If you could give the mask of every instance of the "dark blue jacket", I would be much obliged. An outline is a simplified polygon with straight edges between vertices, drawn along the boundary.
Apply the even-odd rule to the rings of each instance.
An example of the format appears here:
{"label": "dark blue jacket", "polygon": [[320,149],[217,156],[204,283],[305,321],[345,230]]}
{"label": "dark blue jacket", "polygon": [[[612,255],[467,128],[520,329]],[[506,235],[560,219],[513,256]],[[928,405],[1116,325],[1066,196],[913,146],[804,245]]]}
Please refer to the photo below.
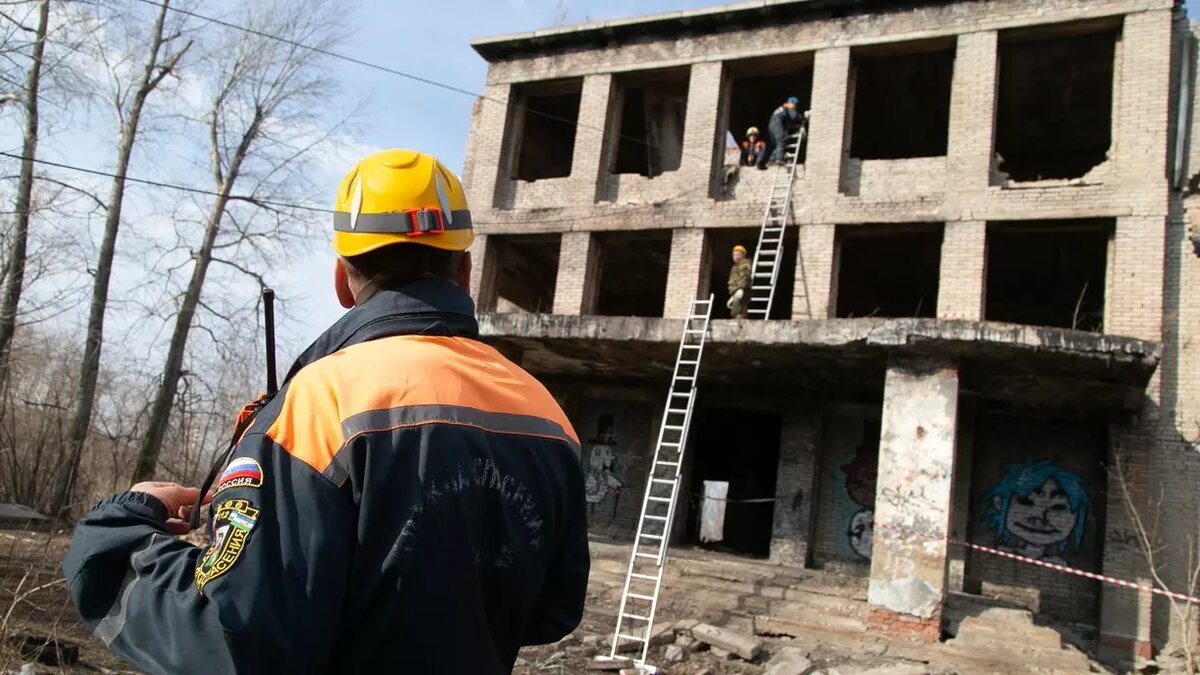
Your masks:
{"label": "dark blue jacket", "polygon": [[581,617],[589,568],[584,494],[577,435],[550,394],[535,379],[478,340],[472,302],[456,285],[421,280],[397,290],[385,290],[346,314],[308,349],[238,443],[209,509],[212,545],[201,549],[166,533],[164,505],[148,494],[127,492],[104,500],[78,524],[64,567],[71,595],[88,628],[128,662],[151,673],[510,673],[520,646],[557,641],[575,628]]}

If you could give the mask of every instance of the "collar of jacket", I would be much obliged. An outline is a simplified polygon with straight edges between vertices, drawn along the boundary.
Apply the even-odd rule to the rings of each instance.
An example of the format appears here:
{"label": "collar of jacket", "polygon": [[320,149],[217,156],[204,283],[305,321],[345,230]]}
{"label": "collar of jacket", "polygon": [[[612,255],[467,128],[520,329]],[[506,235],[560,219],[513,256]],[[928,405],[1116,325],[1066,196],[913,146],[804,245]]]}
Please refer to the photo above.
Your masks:
{"label": "collar of jacket", "polygon": [[422,279],[394,288],[385,288],[372,295],[366,302],[351,309],[313,342],[294,362],[284,380],[284,385],[302,368],[315,361],[354,344],[397,335],[427,335],[478,338],[478,325],[474,315],[474,304],[468,294],[455,284],[439,279]]}

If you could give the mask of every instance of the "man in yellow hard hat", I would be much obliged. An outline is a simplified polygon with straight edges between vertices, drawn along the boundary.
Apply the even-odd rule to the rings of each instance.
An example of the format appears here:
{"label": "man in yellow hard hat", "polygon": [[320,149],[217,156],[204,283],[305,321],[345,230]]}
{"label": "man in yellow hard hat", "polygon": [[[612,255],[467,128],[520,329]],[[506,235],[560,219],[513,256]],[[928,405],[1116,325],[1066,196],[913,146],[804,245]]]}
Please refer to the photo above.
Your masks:
{"label": "man in yellow hard hat", "polygon": [[470,269],[471,215],[459,179],[432,156],[410,150],[388,150],[363,159],[340,183],[334,214],[335,292],[348,312],[298,357],[277,394],[262,401],[211,491],[209,546],[201,548],[175,537],[201,491],[168,483],[143,483],[103,501],[79,523],[64,567],[73,599],[88,627],[124,659],[150,673],[509,673],[521,646],[556,641],[572,631],[580,621],[589,568],[584,491],[577,434],[550,394],[531,376],[479,340],[473,305],[465,290]]}
{"label": "man in yellow hard hat", "polygon": [[751,265],[747,257],[747,249],[740,244],[733,247],[732,254],[733,264],[730,271],[727,287],[729,295],[726,305],[731,313],[731,318],[738,319],[746,318],[750,297],[750,289],[752,277]]}

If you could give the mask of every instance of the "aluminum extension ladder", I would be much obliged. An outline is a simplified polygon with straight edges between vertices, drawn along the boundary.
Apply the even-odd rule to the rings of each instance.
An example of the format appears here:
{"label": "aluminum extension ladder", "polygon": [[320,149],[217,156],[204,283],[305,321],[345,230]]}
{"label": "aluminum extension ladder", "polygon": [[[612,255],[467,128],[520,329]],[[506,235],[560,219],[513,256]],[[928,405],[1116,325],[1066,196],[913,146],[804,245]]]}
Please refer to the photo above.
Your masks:
{"label": "aluminum extension ladder", "polygon": [[754,254],[749,302],[747,313],[750,318],[769,319],[778,277],[782,252],[782,240],[791,208],[792,190],[798,164],[799,150],[806,136],[809,114],[807,110],[802,116],[795,132],[785,138],[784,147],[785,171],[776,171]]}
{"label": "aluminum extension ladder", "polygon": [[697,390],[696,383],[711,318],[713,299],[711,294],[707,299],[694,299],[685,323],[649,477],[623,590],[609,658],[616,659],[622,643],[634,642],[641,647],[633,665],[643,669],[648,651],[679,489],[682,463]]}

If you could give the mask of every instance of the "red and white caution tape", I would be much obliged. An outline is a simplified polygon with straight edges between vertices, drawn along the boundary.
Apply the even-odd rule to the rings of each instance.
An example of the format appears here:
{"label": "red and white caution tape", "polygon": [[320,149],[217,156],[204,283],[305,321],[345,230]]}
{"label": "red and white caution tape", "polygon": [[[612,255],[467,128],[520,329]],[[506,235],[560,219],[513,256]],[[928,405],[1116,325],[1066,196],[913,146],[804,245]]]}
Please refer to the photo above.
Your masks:
{"label": "red and white caution tape", "polygon": [[[1200,598],[1137,583],[1060,564],[1045,561],[953,538],[946,538],[949,544],[962,546],[988,554],[1064,573],[1099,581],[1130,589],[1145,591],[1177,600],[1200,605]],[[900,526],[877,524],[876,527],[893,530],[924,539],[933,540],[929,535],[911,530]]]}
{"label": "red and white caution tape", "polygon": [[1200,598],[1140,584],[1110,576],[1095,573],[1059,564],[1044,561],[1013,553],[968,542],[953,539],[949,539],[948,543],[963,546],[986,553],[1060,572],[1108,583],[1127,588],[1146,591],[1171,598],[1191,603],[1200,604]]}

